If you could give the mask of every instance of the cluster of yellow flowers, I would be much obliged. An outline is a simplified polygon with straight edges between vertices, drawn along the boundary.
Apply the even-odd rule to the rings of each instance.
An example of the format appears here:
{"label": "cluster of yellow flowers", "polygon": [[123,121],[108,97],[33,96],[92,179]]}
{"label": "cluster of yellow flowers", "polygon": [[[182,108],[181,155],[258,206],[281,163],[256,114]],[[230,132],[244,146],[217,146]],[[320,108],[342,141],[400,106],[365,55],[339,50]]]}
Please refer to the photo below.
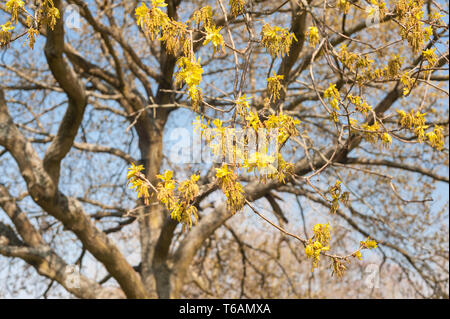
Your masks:
{"label": "cluster of yellow flowers", "polygon": [[426,125],[426,121],[425,117],[426,113],[421,113],[420,111],[416,111],[412,110],[408,113],[402,110],[396,110],[400,117],[399,125],[404,128],[408,129],[414,132],[418,139],[419,143],[421,143],[427,138],[432,147],[433,147],[440,151],[444,148],[444,141],[443,128],[435,124],[434,130],[428,133],[425,133],[429,126],[430,125]]}
{"label": "cluster of yellow flowers", "polygon": [[392,141],[392,137],[386,132],[383,132],[381,135],[381,137],[382,145],[387,148],[391,145]]}
{"label": "cluster of yellow flowers", "polygon": [[309,27],[307,32],[306,33],[306,37],[308,37],[310,47],[314,48],[319,42],[319,35],[317,27],[313,26]]}
{"label": "cluster of yellow flowers", "polygon": [[38,30],[33,28],[34,27],[30,27],[27,31],[27,40],[30,48],[33,49],[36,41],[36,39],[39,35],[39,31]]}
{"label": "cluster of yellow flowers", "polygon": [[315,240],[320,242],[323,246],[327,246],[329,245],[329,241],[331,238],[331,233],[332,229],[330,225],[328,224],[317,224],[313,227],[313,231]]}
{"label": "cluster of yellow flowers", "polygon": [[[332,275],[336,274],[335,275],[339,278],[342,278],[344,275],[346,268],[346,266],[337,258],[332,258],[333,263],[332,264],[333,272],[332,270]],[[347,258],[345,261],[349,262]]]}
{"label": "cluster of yellow flowers", "polygon": [[361,250],[366,249],[373,249],[378,247],[378,243],[374,240],[369,237],[367,237],[365,241],[362,241],[361,240],[359,249],[352,254],[352,257],[354,257],[360,260],[362,260],[362,255]]}
{"label": "cluster of yellow flowers", "polygon": [[328,251],[330,247],[324,247],[320,242],[309,239],[308,243],[305,249],[305,253],[308,258],[312,258],[313,259],[312,264],[312,269],[317,268],[320,261],[320,255],[322,251]]}
{"label": "cluster of yellow flowers", "polygon": [[145,169],[143,165],[140,165],[136,166],[133,162],[131,166],[128,170],[127,179],[128,180],[127,184],[131,184],[130,188],[135,190],[138,194],[138,198],[139,198],[143,197],[144,199],[145,204],[148,205],[149,203],[149,199],[150,197],[148,189],[148,185],[145,180],[145,176],[140,172]]}
{"label": "cluster of yellow flowers", "polygon": [[347,96],[347,100],[348,100],[353,104],[355,105],[355,109],[360,112],[365,116],[367,116],[370,111],[372,111],[372,106],[368,105],[366,101],[359,96],[348,94]]}
{"label": "cluster of yellow flowers", "polygon": [[142,2],[140,6],[135,9],[136,22],[145,32],[151,36],[152,40],[157,36],[163,27],[170,23],[170,19],[165,12],[163,12],[160,8],[168,6],[163,0],[152,0],[152,4],[151,9],[146,6],[145,2]]}
{"label": "cluster of yellow flowers", "polygon": [[192,204],[199,193],[199,187],[197,183],[199,175],[194,174],[187,180],[179,183],[178,190],[178,196],[174,193],[177,182],[173,178],[173,172],[169,170],[166,170],[163,175],[155,176],[161,180],[157,185],[156,188],[149,182],[141,172],[144,168],[143,165],[136,165],[132,163],[127,176],[129,187],[138,193],[138,198],[143,198],[146,205],[149,205],[150,194],[149,193],[149,189],[151,186],[156,193],[156,197],[170,212],[171,219],[174,219],[183,224],[183,231],[184,231],[198,221],[197,208]]}
{"label": "cluster of yellow flowers", "polygon": [[348,46],[345,44],[340,47],[340,48],[337,56],[344,66],[348,68],[350,71],[354,72],[358,71],[358,73],[365,73],[370,71],[374,60],[370,59],[368,55],[363,55],[356,53],[348,51]]}
{"label": "cluster of yellow flowers", "polygon": [[60,13],[58,9],[55,7],[49,7],[49,9],[47,11],[47,23],[49,27],[53,30],[55,25],[56,25],[57,21],[60,17]]}
{"label": "cluster of yellow flowers", "polygon": [[330,83],[328,88],[324,91],[324,93],[323,97],[328,100],[332,108],[338,111],[340,110],[339,106],[340,98],[340,94],[336,87],[336,84],[332,84]]}
{"label": "cluster of yellow flowers", "polygon": [[[222,155],[222,157],[226,157],[230,150],[234,153],[228,158],[233,158],[233,165],[239,167],[247,168],[247,171],[253,171],[254,168],[269,168],[264,175],[269,175],[273,177],[278,177],[284,181],[285,174],[281,173],[280,169],[287,169],[291,172],[293,167],[284,161],[278,160],[278,169],[267,166],[271,163],[275,161],[276,157],[270,156],[259,145],[261,149],[259,153],[251,154],[252,158],[248,158],[248,154],[243,152],[244,146],[249,137],[250,132],[246,132],[247,135],[240,138],[235,134],[239,131],[232,128],[222,126],[222,121],[216,119],[211,123],[216,127],[209,128],[210,120],[206,125],[203,122],[204,117],[197,117],[193,124],[195,130],[201,130],[201,136],[210,147],[215,155]],[[243,95],[235,101],[237,112],[241,117],[245,128],[252,128],[256,135],[261,133],[261,129],[265,130],[266,138],[272,141],[275,138],[280,149],[286,143],[289,138],[300,135],[298,128],[300,121],[285,113],[279,112],[269,115],[266,120],[262,120],[257,112],[250,109],[249,98]],[[236,141],[236,143],[225,146],[224,138],[229,142]],[[212,140],[220,142],[212,145]],[[241,144],[239,148],[237,144]]]}
{"label": "cluster of yellow flowers", "polygon": [[429,67],[431,67],[435,65],[438,59],[435,53],[436,48],[430,48],[426,50],[421,51],[423,56],[427,61],[429,65]]}
{"label": "cluster of yellow flowers", "polygon": [[[367,81],[378,80],[388,80],[397,79],[400,73],[403,62],[403,58],[399,54],[391,56],[387,63],[387,65],[381,68],[377,68],[373,69],[372,66],[374,61],[367,56],[360,59],[356,59],[357,55],[352,53],[346,54],[345,49],[340,56],[340,59],[347,58],[349,62],[346,63],[353,62],[360,69],[359,74],[357,77],[357,81],[362,84]],[[353,66],[353,70],[355,69]]]}
{"label": "cluster of yellow flowers", "polygon": [[229,0],[229,4],[231,9],[231,15],[235,17],[236,16],[243,12],[243,9],[245,4],[245,0]]}
{"label": "cluster of yellow flowers", "polygon": [[393,78],[398,75],[401,69],[403,63],[403,59],[398,53],[397,55],[393,55],[391,59],[388,62],[388,64],[383,73],[385,74],[386,78]]}
{"label": "cluster of yellow flowers", "polygon": [[246,123],[247,121],[247,127],[252,127],[256,133],[261,128],[263,128],[263,125],[261,121],[257,112],[258,111],[248,111],[248,115],[245,118]]}
{"label": "cluster of yellow flowers", "polygon": [[294,137],[299,135],[298,126],[301,123],[300,120],[294,118],[282,112],[278,112],[275,114],[271,114],[265,122],[264,120],[263,126],[268,129],[278,129],[278,144],[281,145],[287,141],[290,137]]}
{"label": "cluster of yellow flowers", "polygon": [[[164,43],[167,51],[174,56],[178,57],[177,64],[179,69],[175,76],[176,78],[175,84],[186,84],[188,88],[188,94],[191,99],[191,103],[194,110],[198,110],[198,106],[202,100],[201,88],[199,87],[202,77],[203,70],[200,64],[200,59],[196,59],[193,52],[193,43],[192,32],[195,30],[190,30],[188,26],[195,22],[198,28],[202,24],[204,28],[205,39],[202,45],[213,44],[213,55],[221,50],[225,53],[225,42],[220,32],[222,27],[213,26],[212,17],[212,8],[208,6],[203,7],[195,11],[191,19],[184,23],[171,18],[161,9],[168,5],[162,0],[152,0],[152,4],[150,9],[143,1],[135,10],[136,22],[153,41],[157,35],[162,34],[158,39]],[[182,52],[182,56],[180,58],[180,52]],[[240,1],[234,2],[241,3]]]}
{"label": "cluster of yellow flowers", "polygon": [[191,56],[191,42],[188,35],[187,25],[183,23],[172,19],[162,27],[162,35],[158,40],[164,43],[167,51],[174,56],[178,56],[180,51],[186,56]]}
{"label": "cluster of yellow flowers", "polygon": [[201,134],[201,138],[204,140],[206,145],[209,146],[213,154],[219,158],[222,158],[224,161],[230,154],[230,147],[235,154],[233,154],[233,160],[238,154],[236,153],[237,145],[233,145],[231,137],[233,137],[235,130],[231,128],[229,128],[222,126],[223,122],[219,119],[214,119],[212,122],[213,127],[210,127],[211,122],[209,119],[206,125],[203,122],[204,116],[200,117],[197,117],[193,124],[194,126],[194,130],[196,131],[200,129]]}
{"label": "cluster of yellow flowers", "polygon": [[249,100],[252,98],[250,97],[247,98],[246,94],[245,94],[241,96],[235,101],[235,104],[237,109],[237,113],[242,117],[240,118],[245,118],[249,115],[250,109],[250,105]]}
{"label": "cluster of yellow flowers", "polygon": [[178,59],[177,63],[179,70],[176,74],[176,79],[175,83],[176,85],[183,82],[188,86],[188,93],[192,103],[193,108],[197,109],[200,102],[202,98],[201,94],[201,90],[199,87],[202,77],[203,70],[200,64],[200,58],[197,62],[193,56],[191,57],[182,57]]}
{"label": "cluster of yellow flowers", "polygon": [[[329,244],[331,237],[332,227],[328,224],[316,224],[313,228],[313,237],[307,240],[305,251],[306,258],[312,258],[312,270],[318,267],[320,260],[320,255],[327,251],[330,249]],[[341,257],[330,255],[326,255],[332,259],[332,267],[333,271],[332,274],[336,274],[338,277],[342,277],[346,269],[344,262],[350,263],[349,256],[362,260],[361,250],[377,248],[377,242],[367,237],[366,241],[361,241],[359,248],[355,252],[348,256]]]}
{"label": "cluster of yellow flowers", "polygon": [[7,11],[11,13],[11,21],[12,23],[17,22],[19,11],[24,8],[24,2],[21,0],[8,0],[5,6]]}
{"label": "cluster of yellow flowers", "polygon": [[408,129],[412,129],[417,136],[420,143],[422,142],[425,136],[425,131],[428,127],[428,125],[425,125],[426,121],[425,117],[426,113],[422,113],[419,111],[414,112],[412,109],[409,114],[402,110],[396,110],[400,117],[400,121],[399,122],[400,126]]}
{"label": "cluster of yellow flowers", "polygon": [[367,237],[365,241],[361,241],[360,244],[361,248],[364,249],[373,249],[378,247],[377,244],[377,242],[369,237]]}
{"label": "cluster of yellow flowers", "polygon": [[173,177],[173,173],[172,171],[166,170],[163,175],[159,174],[156,176],[162,181],[157,184],[158,195],[157,193],[157,198],[161,203],[165,204],[168,209],[173,209],[175,206],[176,202],[174,197],[175,181],[171,178]]}
{"label": "cluster of yellow flowers", "polygon": [[368,123],[364,123],[361,127],[364,131],[363,135],[366,140],[371,143],[374,144],[381,140],[382,144],[382,146],[387,148],[391,145],[392,141],[392,137],[386,132],[381,132],[380,130],[380,126],[377,120],[373,124],[369,125]]}
{"label": "cluster of yellow flowers", "polygon": [[330,186],[328,190],[332,198],[330,201],[332,205],[330,209],[330,213],[332,214],[336,213],[339,207],[339,202],[341,202],[345,205],[348,205],[349,196],[349,192],[342,192],[341,187],[341,181],[337,180],[334,186]]}
{"label": "cluster of yellow flowers", "polygon": [[337,112],[340,110],[339,104],[341,100],[340,94],[336,87],[336,84],[332,84],[330,83],[328,88],[324,91],[324,95],[323,96],[326,101],[327,99],[332,108],[331,118],[334,122],[338,122],[338,116]]}
{"label": "cluster of yellow flowers", "polygon": [[178,187],[179,196],[175,196],[174,192],[176,181],[172,179],[173,175],[172,171],[166,169],[164,175],[156,175],[161,181],[156,185],[157,193],[157,198],[170,212],[171,219],[175,219],[183,225],[183,232],[197,222],[198,219],[197,208],[192,204],[195,198],[199,193],[199,187],[197,183],[199,175],[194,174],[187,180],[180,183]]}
{"label": "cluster of yellow flowers", "polygon": [[[54,6],[53,0],[40,0],[40,6],[38,16],[43,16],[42,21],[46,24],[53,30],[57,22],[57,19],[60,19],[60,13],[58,9]],[[27,20],[28,27],[31,27],[30,16],[29,17],[28,15]],[[39,25],[39,22],[36,24]]]}
{"label": "cluster of yellow flowers", "polygon": [[248,157],[244,158],[244,162],[243,167],[247,169],[247,172],[253,172],[251,171],[258,172],[262,172],[266,174],[274,174],[277,172],[277,168],[274,167],[275,157],[269,155],[265,152],[252,152]]}
{"label": "cluster of yellow flowers", "polygon": [[404,85],[403,92],[404,97],[410,93],[415,81],[410,77],[409,72],[405,72],[401,75],[400,79],[401,83]]}
{"label": "cluster of yellow flowers", "polygon": [[237,180],[237,176],[232,170],[228,169],[227,164],[223,164],[222,167],[216,169],[216,176],[220,187],[225,195],[227,199],[227,206],[230,211],[234,214],[240,211],[244,207],[245,203],[245,198],[243,188],[241,184]]}
{"label": "cluster of yellow flowers", "polygon": [[444,142],[443,127],[436,125],[435,125],[434,129],[426,134],[428,140],[432,147],[436,148],[438,151],[442,151],[444,147]]}
{"label": "cluster of yellow flowers", "polygon": [[305,253],[308,258],[312,258],[312,269],[317,268],[320,261],[320,254],[324,251],[329,251],[329,241],[331,237],[331,233],[332,229],[328,224],[316,224],[313,229],[314,236],[308,240],[308,242],[305,248]]}
{"label": "cluster of yellow flowers", "polygon": [[280,98],[280,91],[282,88],[281,80],[283,80],[285,76],[281,75],[277,75],[274,71],[273,76],[268,78],[267,79],[267,89],[269,93],[269,96],[270,100],[275,101]]}
{"label": "cluster of yellow flowers", "polygon": [[192,20],[196,23],[199,28],[202,23],[205,27],[207,27],[211,26],[212,22],[212,9],[209,5],[194,11],[192,18]]}
{"label": "cluster of yellow flowers", "polygon": [[221,34],[219,33],[222,28],[221,27],[211,26],[206,26],[205,29],[207,33],[205,41],[204,40],[203,45],[205,45],[211,42],[213,46],[213,52],[214,54],[218,52],[221,48],[224,53],[225,51],[225,46],[223,38]]}
{"label": "cluster of yellow flowers", "polygon": [[178,56],[179,52],[183,51],[184,55],[189,56],[191,52],[191,44],[188,37],[188,25],[170,18],[164,11],[160,10],[168,5],[163,0],[152,0],[151,8],[148,8],[144,1],[140,6],[135,9],[136,22],[153,41],[160,33],[162,35],[157,39],[163,42],[168,52],[175,56]]}
{"label": "cluster of yellow flowers", "polygon": [[9,45],[9,44],[11,40],[11,31],[15,28],[12,25],[11,21],[7,21],[5,24],[1,25],[0,26],[0,45],[2,46]]}
{"label": "cluster of yellow flowers", "polygon": [[[219,155],[231,161],[231,165],[236,169],[242,168],[249,172],[254,172],[256,176],[259,172],[259,177],[264,181],[268,178],[273,179],[277,179],[281,182],[285,182],[286,175],[292,175],[294,171],[294,165],[285,161],[279,152],[269,156],[267,146],[267,144],[265,149],[260,143],[258,151],[252,151],[245,148],[249,140],[248,130],[240,140],[236,129],[224,127],[222,121],[215,119],[212,123],[214,127],[209,128],[210,122],[203,123],[204,117],[197,117],[194,123],[194,128],[201,131],[201,136],[210,147],[215,155]],[[294,136],[299,134],[296,127],[300,122],[285,114],[281,113],[270,115],[266,121],[260,122],[257,112],[247,111],[247,126],[253,128],[257,134],[260,127],[267,129],[269,134],[266,138],[270,140],[277,138],[280,143],[284,143],[290,136]],[[242,186],[236,182],[237,177],[233,171],[228,168],[227,163],[217,170],[217,176],[220,185],[226,196],[229,207],[233,207],[234,212],[239,210],[243,204]],[[248,110],[249,106],[246,96],[242,96],[240,100],[236,102],[244,109]],[[271,128],[276,128],[277,136],[270,136]]]}
{"label": "cluster of yellow flowers", "polygon": [[430,26],[423,28],[424,24],[423,20],[424,12],[422,8],[424,4],[424,0],[397,0],[395,7],[395,13],[398,17],[399,22],[401,26],[400,33],[403,39],[406,39],[414,52],[419,52],[430,38],[433,33],[433,24],[439,24],[440,16],[437,14],[431,12],[430,17],[428,22]]}
{"label": "cluster of yellow flowers", "polygon": [[42,24],[49,26],[53,30],[59,18],[60,20],[60,12],[54,5],[53,0],[39,0],[37,4],[38,6],[33,16],[26,10],[24,1],[20,0],[8,0],[5,5],[5,10],[11,14],[11,20],[0,26],[0,46],[9,46],[11,39],[11,31],[15,28],[12,24],[17,23],[19,14],[21,12],[25,13],[27,17],[26,22],[28,29],[26,33],[28,35],[25,43],[28,42],[30,48],[33,50],[36,39],[40,33],[34,26]]}
{"label": "cluster of yellow flowers", "polygon": [[287,28],[281,28],[277,26],[272,27],[268,24],[264,24],[262,28],[261,35],[261,43],[267,50],[272,57],[278,57],[280,52],[283,55],[289,55],[290,46],[294,40],[298,41],[294,34],[289,32]]}
{"label": "cluster of yellow flowers", "polygon": [[[237,110],[240,115],[244,114],[245,128],[252,128],[250,131],[246,129],[242,130],[223,126],[223,122],[218,119],[212,121],[213,126],[209,128],[210,122],[204,123],[204,117],[197,117],[193,124],[195,131],[200,130],[201,137],[210,148],[215,156],[220,156],[237,169],[242,168],[249,172],[254,172],[256,177],[258,174],[263,182],[266,178],[277,179],[281,182],[285,182],[286,175],[292,175],[294,171],[294,165],[284,160],[279,150],[286,143],[289,138],[300,135],[298,128],[300,121],[282,112],[269,115],[266,120],[262,121],[256,111],[251,111],[247,96],[243,95],[236,101]],[[256,145],[256,138],[258,138],[258,149],[253,149]],[[273,149],[273,144],[276,140],[277,149]],[[268,153],[270,148],[272,153]]]}
{"label": "cluster of yellow flowers", "polygon": [[282,155],[279,152],[278,156],[278,160],[277,165],[278,163],[278,168],[276,172],[272,174],[269,174],[268,178],[274,179],[278,179],[278,181],[282,183],[286,183],[285,177],[294,175],[294,164],[289,162],[285,161]]}

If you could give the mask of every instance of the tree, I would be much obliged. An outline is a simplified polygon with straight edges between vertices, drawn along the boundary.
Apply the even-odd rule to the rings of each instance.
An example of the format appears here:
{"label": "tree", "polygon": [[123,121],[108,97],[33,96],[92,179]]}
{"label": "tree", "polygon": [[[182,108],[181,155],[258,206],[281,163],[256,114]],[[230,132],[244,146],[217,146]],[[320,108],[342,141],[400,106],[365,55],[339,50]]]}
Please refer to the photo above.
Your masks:
{"label": "tree", "polygon": [[[430,0],[361,1],[281,0],[155,1],[3,0],[0,39],[2,46],[0,101],[0,205],[4,213],[0,220],[0,255],[25,261],[37,271],[22,277],[35,295],[44,283],[43,293],[68,294],[81,298],[122,297],[132,298],[205,297],[323,297],[334,291],[344,297],[389,295],[363,287],[367,263],[374,264],[384,287],[395,286],[395,296],[448,297],[448,196],[437,198],[448,186],[448,3]],[[172,135],[187,141],[190,159],[182,163]],[[81,269],[76,286],[72,284],[73,265]],[[193,127],[197,130],[188,139],[182,126]],[[204,158],[213,159],[198,163],[198,146]],[[15,269],[2,276],[18,278]],[[95,278],[96,266],[105,277]],[[200,136],[200,144],[192,141]]]}

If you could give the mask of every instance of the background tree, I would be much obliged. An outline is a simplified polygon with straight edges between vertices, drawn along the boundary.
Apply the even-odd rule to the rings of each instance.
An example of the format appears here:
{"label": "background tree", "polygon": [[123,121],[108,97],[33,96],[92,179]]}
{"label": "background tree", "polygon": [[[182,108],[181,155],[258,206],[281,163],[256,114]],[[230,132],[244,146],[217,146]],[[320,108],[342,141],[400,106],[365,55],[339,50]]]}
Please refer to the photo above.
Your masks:
{"label": "background tree", "polygon": [[[0,205],[4,213],[0,216],[1,296],[73,296],[81,298],[258,297],[448,297],[448,2],[428,0],[364,1],[271,1],[257,0],[203,1],[35,0],[2,0],[0,43],[4,48],[0,66]],[[261,151],[250,158],[238,153],[237,146],[244,141],[233,128],[245,128],[248,134],[259,134],[261,129],[277,129],[278,154],[275,159]],[[183,133],[193,131],[193,122],[204,138],[202,154],[212,150],[219,156],[231,154],[231,161],[196,163],[193,140],[188,139],[189,160],[182,163],[173,149]],[[215,146],[210,135],[230,134],[234,140],[227,147]],[[78,286],[70,283],[73,265],[81,269]]]}

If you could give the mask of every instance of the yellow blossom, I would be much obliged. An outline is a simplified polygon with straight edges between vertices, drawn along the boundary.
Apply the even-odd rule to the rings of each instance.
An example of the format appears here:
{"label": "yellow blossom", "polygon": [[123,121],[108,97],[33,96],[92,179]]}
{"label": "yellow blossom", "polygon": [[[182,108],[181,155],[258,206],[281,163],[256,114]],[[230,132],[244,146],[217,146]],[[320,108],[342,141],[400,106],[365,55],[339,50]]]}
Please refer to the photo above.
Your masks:
{"label": "yellow blossom", "polygon": [[210,5],[203,7],[195,11],[194,11],[192,19],[197,25],[200,25],[200,23],[204,23],[205,26],[210,26],[212,22],[212,9]]}
{"label": "yellow blossom", "polygon": [[267,50],[272,57],[277,57],[280,52],[284,55],[289,55],[289,50],[291,45],[294,40],[298,41],[294,33],[290,33],[287,28],[281,28],[277,26],[272,27],[268,24],[264,24],[262,28],[261,35],[261,43]]}
{"label": "yellow blossom", "polygon": [[140,6],[135,9],[135,15],[137,19],[137,25],[144,29],[144,25],[146,17],[149,12],[149,10],[144,2],[142,2]]}
{"label": "yellow blossom", "polygon": [[429,48],[429,49],[422,51],[423,57],[427,60],[431,67],[433,65],[437,62],[437,57],[435,53],[436,48]]}
{"label": "yellow blossom", "polygon": [[159,175],[159,174],[156,176],[164,182],[164,188],[166,188],[168,190],[173,190],[175,186],[173,179],[172,181],[173,173],[171,170],[166,170],[164,174],[165,175]]}
{"label": "yellow blossom", "polygon": [[[27,39],[29,42],[29,46],[32,50],[34,47],[34,45],[36,40],[35,38],[40,34],[38,30],[31,27],[31,28],[28,29],[27,34]],[[25,41],[24,46],[26,43]]]}
{"label": "yellow blossom", "polygon": [[319,35],[317,27],[316,27],[313,26],[308,28],[307,34],[309,38],[309,42],[310,46],[314,48],[319,42]]}
{"label": "yellow blossom", "polygon": [[148,185],[141,179],[134,179],[130,181],[131,186],[130,184],[129,188],[131,189],[135,189],[135,190],[138,194],[138,198],[139,198],[143,197],[144,199],[145,204],[148,205],[149,203],[149,198]]}
{"label": "yellow blossom", "polygon": [[355,252],[352,256],[353,256],[359,259],[360,260],[362,260],[362,255],[360,251],[359,250]]}
{"label": "yellow blossom", "polygon": [[229,4],[231,8],[231,14],[232,16],[236,16],[241,13],[242,13],[244,5],[245,5],[245,0],[229,0]]}
{"label": "yellow blossom", "polygon": [[134,176],[138,175],[139,172],[145,169],[143,165],[139,165],[137,166],[133,163],[131,163],[131,167],[127,169],[129,170],[129,171],[127,175],[127,179],[129,179],[133,177]]}
{"label": "yellow blossom", "polygon": [[6,11],[11,12],[11,20],[12,22],[17,21],[18,15],[20,9],[24,8],[24,2],[21,0],[8,0],[5,6],[6,7]]}
{"label": "yellow blossom", "polygon": [[314,255],[314,248],[313,246],[309,244],[309,245],[306,246],[305,251],[306,256],[311,257]]}
{"label": "yellow blossom", "polygon": [[313,242],[312,239],[309,239],[308,243],[305,249],[305,253],[308,258],[312,258],[313,259],[312,264],[312,269],[317,268],[320,261],[320,255],[322,251],[328,251],[330,247],[326,246],[323,246],[320,242],[316,241]]}
{"label": "yellow blossom", "polygon": [[323,246],[328,246],[329,241],[331,237],[330,233],[333,229],[327,224],[316,224],[313,228],[314,238],[316,239],[316,243],[320,243]]}
{"label": "yellow blossom", "polygon": [[50,7],[47,12],[48,26],[53,30],[55,25],[56,25],[58,19],[60,18],[60,14],[59,10],[55,7]]}
{"label": "yellow blossom", "polygon": [[268,78],[267,79],[267,88],[270,94],[270,98],[274,101],[280,98],[280,91],[282,88],[281,80],[283,80],[285,76],[281,75],[277,75],[274,71],[273,76]]}
{"label": "yellow blossom", "polygon": [[206,33],[207,33],[206,38],[202,45],[204,45],[209,44],[207,43],[212,42],[213,46],[213,53],[217,53],[219,51],[220,47],[224,53],[225,51],[225,46],[223,38],[221,34],[219,33],[221,29],[221,27],[211,26],[212,27],[207,26],[205,27]]}
{"label": "yellow blossom", "polygon": [[440,126],[438,126],[436,125],[433,131],[430,132],[426,134],[428,140],[432,147],[436,148],[438,151],[442,151],[444,147],[444,141],[443,128]]}
{"label": "yellow blossom", "polygon": [[425,41],[429,41],[431,37],[433,34],[433,30],[431,25],[427,27],[424,30],[425,37],[424,38]]}
{"label": "yellow blossom", "polygon": [[377,242],[374,240],[370,239],[370,237],[366,237],[368,238],[364,241],[362,241],[361,240],[360,245],[364,248],[370,249],[377,248]]}
{"label": "yellow blossom", "polygon": [[1,46],[6,45],[8,45],[11,39],[11,35],[10,31],[14,29],[14,26],[11,25],[11,21],[9,21],[2,25],[0,25],[0,44]]}
{"label": "yellow blossom", "polygon": [[384,132],[381,136],[382,141],[383,145],[387,147],[392,143],[392,139],[390,135],[388,133]]}
{"label": "yellow blossom", "polygon": [[339,109],[340,96],[339,92],[336,87],[336,84],[332,84],[330,83],[328,88],[324,91],[324,99],[329,99],[327,100],[331,103],[330,104],[335,111],[339,111],[340,107]]}
{"label": "yellow blossom", "polygon": [[154,8],[161,7],[165,7],[169,5],[165,3],[164,0],[152,0],[152,7]]}
{"label": "yellow blossom", "polygon": [[228,169],[227,164],[225,164],[220,168],[216,168],[216,177],[218,178],[222,178],[227,176],[231,174],[232,172],[229,170]]}
{"label": "yellow blossom", "polygon": [[245,119],[253,129],[254,129],[256,133],[258,130],[262,125],[257,112],[256,111],[252,112],[250,111]]}
{"label": "yellow blossom", "polygon": [[200,64],[200,58],[197,62],[193,56],[192,58],[186,57],[180,57],[177,62],[179,69],[176,75],[176,79],[175,84],[185,82],[188,87],[188,93],[191,99],[193,108],[196,110],[201,99],[201,90],[199,87],[202,77],[203,70]]}
{"label": "yellow blossom", "polygon": [[179,83],[183,81],[190,87],[190,86],[194,85],[198,86],[202,80],[202,76],[203,70],[200,64],[200,58],[197,62],[195,59],[191,59],[187,57],[181,57],[177,62],[180,69],[176,76],[176,82]]}

